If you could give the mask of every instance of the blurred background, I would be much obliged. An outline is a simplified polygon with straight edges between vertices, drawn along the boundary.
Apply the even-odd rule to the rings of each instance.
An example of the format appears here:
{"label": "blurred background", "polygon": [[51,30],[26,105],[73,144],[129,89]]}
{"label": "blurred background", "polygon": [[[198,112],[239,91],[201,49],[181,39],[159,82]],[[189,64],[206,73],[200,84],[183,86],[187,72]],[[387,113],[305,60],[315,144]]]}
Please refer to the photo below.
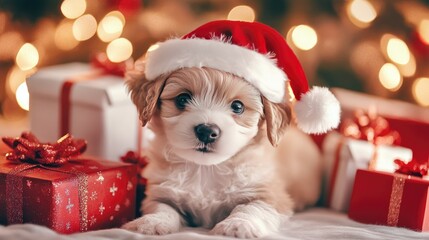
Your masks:
{"label": "blurred background", "polygon": [[301,61],[311,85],[323,85],[331,87],[339,87],[380,96],[409,102],[424,106],[429,106],[429,0],[373,0],[303,0],[297,1],[273,0],[64,0],[0,0],[0,134],[16,134],[28,128],[28,93],[25,81],[26,77],[43,67],[69,62],[89,62],[93,55],[104,51],[112,62],[121,62],[131,57],[135,59],[143,55],[152,44],[170,37],[180,36],[208,21],[219,19],[230,19],[248,21],[257,21],[270,25],[282,33]]}

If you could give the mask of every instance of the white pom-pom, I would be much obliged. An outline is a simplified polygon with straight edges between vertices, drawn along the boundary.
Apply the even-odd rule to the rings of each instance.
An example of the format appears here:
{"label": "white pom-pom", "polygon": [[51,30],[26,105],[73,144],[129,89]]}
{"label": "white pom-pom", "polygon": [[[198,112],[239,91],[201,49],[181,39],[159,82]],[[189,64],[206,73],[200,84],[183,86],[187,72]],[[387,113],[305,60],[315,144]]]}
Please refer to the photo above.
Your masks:
{"label": "white pom-pom", "polygon": [[340,105],[338,101],[335,97],[327,88],[319,87],[313,87],[310,91],[301,96],[301,99],[295,103],[294,109],[296,114],[297,122],[298,127],[302,130],[307,133],[319,134],[326,133],[327,131],[337,127],[340,121],[340,111],[341,113]]}

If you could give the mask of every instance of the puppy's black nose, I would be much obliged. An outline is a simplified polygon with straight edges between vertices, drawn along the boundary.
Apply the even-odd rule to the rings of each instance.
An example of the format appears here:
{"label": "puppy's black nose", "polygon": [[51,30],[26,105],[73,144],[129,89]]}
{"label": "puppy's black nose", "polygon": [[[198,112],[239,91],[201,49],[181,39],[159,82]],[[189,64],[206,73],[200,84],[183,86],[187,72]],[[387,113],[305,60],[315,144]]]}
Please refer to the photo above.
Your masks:
{"label": "puppy's black nose", "polygon": [[215,141],[220,137],[220,133],[221,133],[220,129],[217,125],[213,124],[198,124],[194,129],[195,134],[200,141],[207,144],[207,143],[211,143]]}

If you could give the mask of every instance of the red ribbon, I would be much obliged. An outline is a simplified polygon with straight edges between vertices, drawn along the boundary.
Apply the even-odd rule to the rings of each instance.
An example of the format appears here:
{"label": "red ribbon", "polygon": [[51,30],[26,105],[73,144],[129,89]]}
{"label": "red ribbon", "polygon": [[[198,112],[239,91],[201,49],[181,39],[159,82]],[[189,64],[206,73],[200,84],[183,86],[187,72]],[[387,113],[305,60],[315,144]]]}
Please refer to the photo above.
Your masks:
{"label": "red ribbon", "polygon": [[6,154],[6,159],[15,162],[25,162],[45,165],[50,166],[59,166],[69,161],[73,157],[75,157],[83,153],[86,149],[86,141],[81,139],[74,139],[68,134],[59,139],[56,143],[52,144],[48,143],[42,143],[31,133],[27,132],[23,132],[20,137],[15,138],[9,137],[2,137],[2,141],[13,150]]}
{"label": "red ribbon", "polygon": [[355,111],[353,119],[345,119],[340,127],[340,131],[344,136],[354,138],[352,139],[364,140],[372,143],[376,145],[382,144],[391,145],[400,145],[400,136],[398,132],[391,129],[387,120],[379,115],[374,111],[370,111],[366,112],[360,109]]}
{"label": "red ribbon", "polygon": [[127,163],[135,164],[137,167],[137,172],[139,173],[140,183],[146,185],[147,181],[147,179],[143,178],[140,174],[143,169],[145,168],[148,163],[147,159],[145,156],[141,156],[137,153],[134,151],[129,151],[123,156],[121,156],[121,161]]}
{"label": "red ribbon", "polygon": [[71,103],[71,92],[75,82],[87,80],[94,79],[99,76],[109,74],[123,77],[126,69],[127,62],[114,63],[110,61],[104,53],[97,54],[92,60],[91,64],[94,68],[94,72],[89,72],[82,75],[73,77],[65,81],[61,89],[60,96],[61,101],[60,102],[60,137],[70,132],[70,121],[71,111],[70,107]]}
{"label": "red ribbon", "polygon": [[428,175],[428,167],[429,167],[427,162],[423,163],[416,162],[413,158],[413,160],[407,163],[406,163],[399,159],[395,159],[394,162],[398,167],[395,173],[406,174],[404,175],[414,176],[422,178],[424,176]]}

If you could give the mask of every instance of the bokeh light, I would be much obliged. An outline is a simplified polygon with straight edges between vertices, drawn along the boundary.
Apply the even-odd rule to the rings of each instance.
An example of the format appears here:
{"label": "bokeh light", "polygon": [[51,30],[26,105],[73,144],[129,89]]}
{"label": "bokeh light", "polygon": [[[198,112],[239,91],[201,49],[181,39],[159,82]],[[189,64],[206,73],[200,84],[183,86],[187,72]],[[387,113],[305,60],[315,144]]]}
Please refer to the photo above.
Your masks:
{"label": "bokeh light", "polygon": [[422,41],[426,44],[429,45],[429,19],[423,19],[419,24],[418,28],[418,32]]}
{"label": "bokeh light", "polygon": [[19,50],[16,57],[16,63],[21,70],[28,70],[33,68],[38,64],[39,60],[39,54],[37,50],[33,45],[29,43],[25,43]]}
{"label": "bokeh light", "polygon": [[29,94],[26,83],[24,82],[20,84],[16,91],[16,99],[19,106],[23,109],[27,111],[29,110]]}
{"label": "bokeh light", "polygon": [[64,50],[70,50],[76,47],[79,43],[74,37],[73,34],[73,22],[69,20],[65,19],[59,24],[55,32],[54,39],[55,44],[59,49]]}
{"label": "bokeh light", "polygon": [[397,67],[394,65],[390,63],[385,63],[381,68],[379,72],[379,80],[383,87],[391,91],[396,91],[401,87],[402,83],[402,77]]}
{"label": "bokeh light", "polygon": [[113,11],[109,13],[100,21],[100,22],[98,26],[97,33],[98,37],[104,42],[109,42],[119,37],[122,33],[125,22],[125,19],[123,15],[118,11]]}
{"label": "bokeh light", "polygon": [[298,48],[302,50],[309,50],[313,48],[317,43],[318,39],[317,34],[315,30],[309,26],[305,25],[299,25],[294,27],[290,30],[291,34],[291,38],[294,45]]}
{"label": "bokeh light", "polygon": [[412,92],[413,96],[417,103],[423,106],[429,106],[429,78],[423,77],[424,78],[419,78],[414,81],[412,88]]}
{"label": "bokeh light", "polygon": [[85,0],[64,0],[62,4],[61,5],[61,11],[66,18],[73,19],[80,17],[86,10],[87,5]]}
{"label": "bokeh light", "polygon": [[255,12],[250,6],[244,5],[239,5],[230,10],[230,11],[227,17],[228,20],[233,20],[242,21],[253,22],[255,19]]}
{"label": "bokeh light", "polygon": [[133,50],[133,49],[132,45],[130,41],[124,38],[118,38],[109,43],[106,51],[108,59],[113,62],[121,62],[126,60],[130,58],[132,54]]}
{"label": "bokeh light", "polygon": [[74,21],[72,29],[73,31],[73,35],[77,41],[84,41],[90,39],[96,32],[97,28],[97,24],[96,20],[93,16],[89,14],[85,14]]}
{"label": "bokeh light", "polygon": [[388,40],[387,47],[387,54],[390,59],[395,63],[404,65],[410,61],[410,52],[405,42],[398,38],[392,38]]}
{"label": "bokeh light", "polygon": [[347,6],[347,13],[349,18],[352,23],[361,28],[369,26],[372,21],[377,17],[377,13],[374,7],[369,1],[365,0],[352,0]]}

